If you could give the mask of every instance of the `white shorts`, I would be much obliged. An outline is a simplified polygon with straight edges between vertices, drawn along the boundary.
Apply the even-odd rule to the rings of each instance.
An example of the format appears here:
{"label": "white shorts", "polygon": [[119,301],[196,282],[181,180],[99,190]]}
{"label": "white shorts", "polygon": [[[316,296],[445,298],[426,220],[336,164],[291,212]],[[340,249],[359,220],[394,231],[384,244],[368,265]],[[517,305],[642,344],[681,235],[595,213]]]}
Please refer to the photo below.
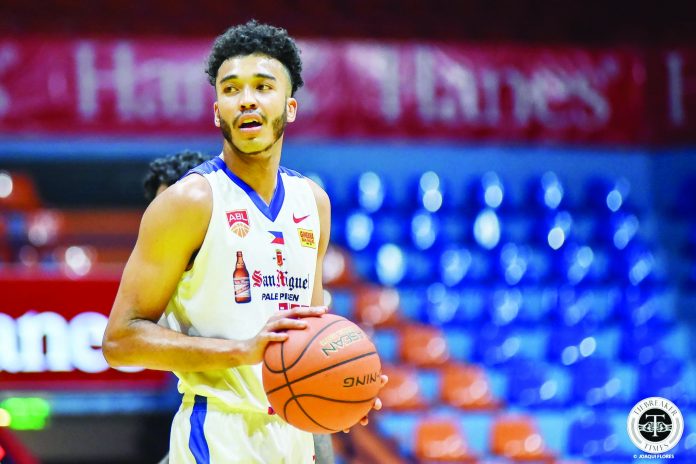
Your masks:
{"label": "white shorts", "polygon": [[312,434],[300,430],[281,421],[276,417],[262,413],[226,412],[209,403],[205,397],[195,396],[195,403],[183,403],[174,417],[171,430],[169,464],[262,464],[312,464],[314,460],[314,446]]}

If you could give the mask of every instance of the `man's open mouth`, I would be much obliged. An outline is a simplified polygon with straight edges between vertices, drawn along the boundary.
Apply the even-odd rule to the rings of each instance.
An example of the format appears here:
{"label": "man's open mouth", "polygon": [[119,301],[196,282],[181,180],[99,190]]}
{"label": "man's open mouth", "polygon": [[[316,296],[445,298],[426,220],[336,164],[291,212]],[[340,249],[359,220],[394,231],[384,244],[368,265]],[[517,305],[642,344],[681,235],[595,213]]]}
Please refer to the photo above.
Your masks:
{"label": "man's open mouth", "polygon": [[240,128],[242,129],[246,129],[260,127],[262,124],[260,122],[256,121],[247,121],[240,124]]}

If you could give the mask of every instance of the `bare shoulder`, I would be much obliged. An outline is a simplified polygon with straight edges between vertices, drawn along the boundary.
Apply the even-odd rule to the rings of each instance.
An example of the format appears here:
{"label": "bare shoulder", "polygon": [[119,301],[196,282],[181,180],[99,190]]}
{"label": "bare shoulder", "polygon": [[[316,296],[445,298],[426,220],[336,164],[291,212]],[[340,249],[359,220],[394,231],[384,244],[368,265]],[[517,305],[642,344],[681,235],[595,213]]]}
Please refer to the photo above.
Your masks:
{"label": "bare shoulder", "polygon": [[185,231],[190,235],[203,237],[207,229],[212,212],[213,201],[211,187],[206,179],[199,175],[190,175],[168,188],[154,199],[145,212],[141,226],[141,233],[153,229],[159,233],[164,229],[170,232],[179,230]]}
{"label": "bare shoulder", "polygon": [[320,213],[326,214],[330,214],[331,206],[329,197],[325,190],[314,181],[308,178],[307,177],[307,182],[308,182],[313,192]]}

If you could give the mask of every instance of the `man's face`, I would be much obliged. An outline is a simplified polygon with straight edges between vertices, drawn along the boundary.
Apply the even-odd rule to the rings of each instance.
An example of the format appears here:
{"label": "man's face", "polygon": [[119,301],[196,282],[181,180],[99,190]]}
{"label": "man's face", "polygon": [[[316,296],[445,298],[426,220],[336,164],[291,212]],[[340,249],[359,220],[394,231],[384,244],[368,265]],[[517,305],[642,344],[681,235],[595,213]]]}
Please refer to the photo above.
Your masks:
{"label": "man's face", "polygon": [[216,124],[229,144],[237,153],[254,154],[268,150],[282,137],[286,123],[294,121],[297,105],[294,98],[289,97],[291,89],[290,78],[283,65],[277,60],[264,55],[247,55],[228,59],[220,66],[216,83],[217,100],[214,106]]}

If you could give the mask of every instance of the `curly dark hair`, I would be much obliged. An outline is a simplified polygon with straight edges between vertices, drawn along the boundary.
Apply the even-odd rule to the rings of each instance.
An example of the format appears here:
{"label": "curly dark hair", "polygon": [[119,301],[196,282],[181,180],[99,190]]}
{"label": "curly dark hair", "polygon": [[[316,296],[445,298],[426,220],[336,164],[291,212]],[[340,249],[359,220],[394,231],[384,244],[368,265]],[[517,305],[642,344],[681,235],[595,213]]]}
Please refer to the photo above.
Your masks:
{"label": "curly dark hair", "polygon": [[148,202],[152,201],[155,197],[158,189],[162,184],[169,186],[173,184],[177,181],[189,170],[199,165],[211,157],[197,151],[184,150],[173,155],[161,157],[154,160],[149,164],[149,169],[144,179],[143,184],[145,197]]}
{"label": "curly dark hair", "polygon": [[267,55],[281,62],[287,70],[290,76],[292,87],[291,96],[304,84],[301,76],[302,66],[299,50],[294,40],[290,37],[285,29],[265,24],[261,24],[254,20],[250,20],[245,24],[235,26],[230,28],[224,33],[216,38],[207,61],[206,71],[211,85],[215,86],[218,71],[223,62],[231,57],[249,55],[257,53]]}

